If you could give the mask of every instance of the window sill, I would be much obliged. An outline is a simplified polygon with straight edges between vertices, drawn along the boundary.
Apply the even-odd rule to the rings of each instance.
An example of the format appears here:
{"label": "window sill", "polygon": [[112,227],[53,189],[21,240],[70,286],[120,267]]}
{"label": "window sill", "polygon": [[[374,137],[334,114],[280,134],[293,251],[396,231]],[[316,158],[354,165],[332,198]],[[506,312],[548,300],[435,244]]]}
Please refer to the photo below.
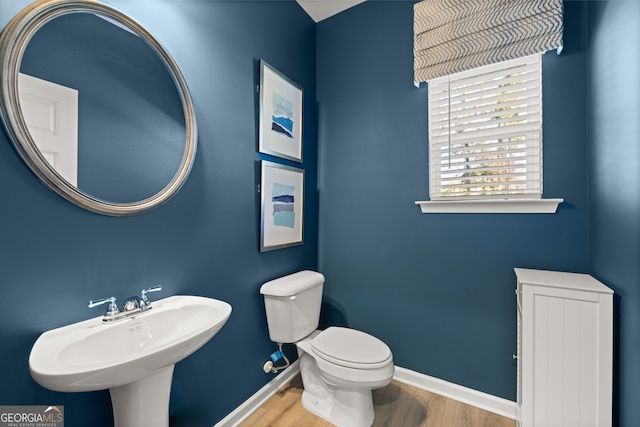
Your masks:
{"label": "window sill", "polygon": [[556,199],[516,199],[466,200],[444,201],[416,201],[415,204],[418,205],[423,213],[555,213],[559,204],[565,200],[557,197]]}

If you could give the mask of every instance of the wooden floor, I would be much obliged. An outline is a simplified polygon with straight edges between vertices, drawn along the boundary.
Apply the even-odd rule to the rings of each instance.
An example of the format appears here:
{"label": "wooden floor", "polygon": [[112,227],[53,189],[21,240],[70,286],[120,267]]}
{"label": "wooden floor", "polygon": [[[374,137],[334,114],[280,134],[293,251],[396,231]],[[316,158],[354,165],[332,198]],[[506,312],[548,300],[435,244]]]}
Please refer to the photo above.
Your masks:
{"label": "wooden floor", "polygon": [[[373,427],[515,427],[516,421],[437,395],[393,380],[388,386],[373,391],[375,416]],[[244,427],[331,427],[331,424],[308,412],[300,402],[303,389],[299,373],[239,426]]]}

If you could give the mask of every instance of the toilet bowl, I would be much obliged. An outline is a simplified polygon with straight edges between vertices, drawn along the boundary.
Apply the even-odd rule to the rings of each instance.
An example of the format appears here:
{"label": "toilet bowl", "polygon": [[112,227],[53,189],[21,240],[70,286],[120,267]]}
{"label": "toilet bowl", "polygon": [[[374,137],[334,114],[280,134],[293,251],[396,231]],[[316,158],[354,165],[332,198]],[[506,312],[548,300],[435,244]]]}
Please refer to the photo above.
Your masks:
{"label": "toilet bowl", "polygon": [[265,283],[260,289],[265,298],[265,306],[271,340],[278,343],[295,343],[298,351],[303,388],[302,404],[310,412],[340,427],[367,427],[373,423],[375,417],[371,390],[389,385],[394,373],[394,368],[391,350],[383,341],[362,331],[341,327],[330,327],[323,331],[317,330],[324,277],[318,272],[304,271]]}
{"label": "toilet bowl", "polygon": [[372,336],[357,330],[335,327],[331,327],[324,331],[316,331],[309,336],[296,343],[300,360],[301,373],[304,389],[302,399],[303,406],[312,413],[338,426],[352,427],[369,426],[373,423],[375,417],[371,389],[385,387],[393,379],[394,367],[391,352],[383,342]]}

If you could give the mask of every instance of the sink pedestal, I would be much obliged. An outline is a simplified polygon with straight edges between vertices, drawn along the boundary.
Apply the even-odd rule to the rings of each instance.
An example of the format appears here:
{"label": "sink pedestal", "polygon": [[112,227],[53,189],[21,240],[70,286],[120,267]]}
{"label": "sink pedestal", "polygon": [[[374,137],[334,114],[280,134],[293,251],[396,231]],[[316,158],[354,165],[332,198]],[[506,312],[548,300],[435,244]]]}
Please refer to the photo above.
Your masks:
{"label": "sink pedestal", "polygon": [[143,427],[169,427],[169,399],[173,372],[175,364],[157,371],[153,375],[131,383],[109,389],[111,397],[114,417],[114,427],[128,427],[132,426]]}

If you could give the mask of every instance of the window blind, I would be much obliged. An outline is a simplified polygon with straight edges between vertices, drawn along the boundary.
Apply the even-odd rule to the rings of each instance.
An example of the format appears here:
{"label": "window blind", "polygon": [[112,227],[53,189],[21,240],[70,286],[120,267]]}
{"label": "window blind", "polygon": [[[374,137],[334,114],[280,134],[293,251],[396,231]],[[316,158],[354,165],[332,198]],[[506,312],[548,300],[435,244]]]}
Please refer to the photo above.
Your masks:
{"label": "window blind", "polygon": [[434,200],[481,197],[508,198],[519,197],[540,198],[542,191],[542,147],[541,139],[542,119],[541,66],[540,53],[502,63],[489,65],[449,76],[430,80],[428,86],[429,106],[428,110],[429,134],[430,198]]}
{"label": "window blind", "polygon": [[414,82],[418,83],[482,66],[556,49],[562,50],[563,16],[562,0],[424,0],[414,5]]}

